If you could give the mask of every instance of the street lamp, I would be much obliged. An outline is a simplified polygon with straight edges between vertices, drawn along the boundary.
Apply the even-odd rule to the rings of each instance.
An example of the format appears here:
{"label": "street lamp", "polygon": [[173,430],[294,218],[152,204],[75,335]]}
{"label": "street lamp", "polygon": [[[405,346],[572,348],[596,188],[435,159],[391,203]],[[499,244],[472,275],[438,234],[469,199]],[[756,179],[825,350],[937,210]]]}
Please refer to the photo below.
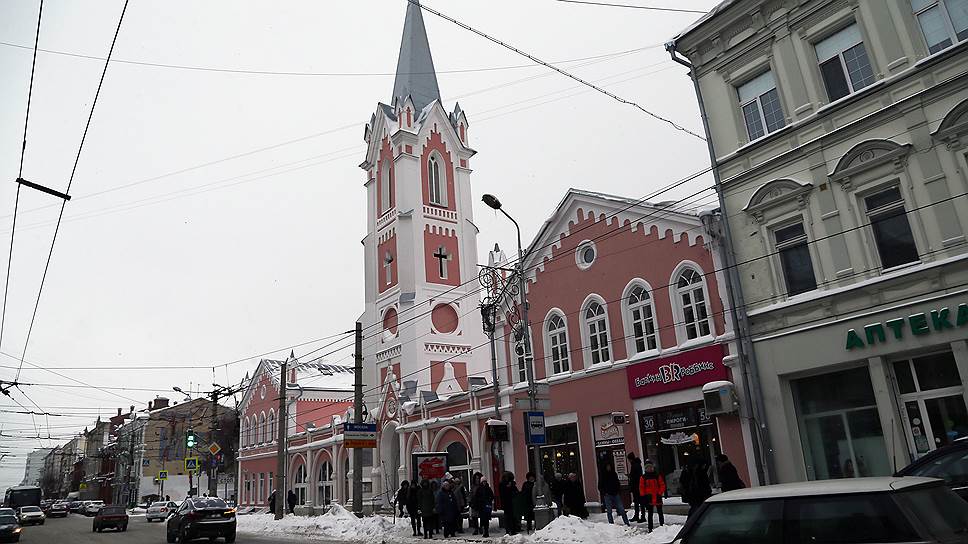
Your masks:
{"label": "street lamp", "polygon": [[[489,207],[500,212],[512,222],[516,229],[517,237],[518,259],[515,265],[515,270],[518,277],[518,287],[520,299],[522,335],[528,391],[530,411],[538,411],[537,398],[537,390],[534,376],[533,363],[533,352],[531,348],[530,327],[528,316],[528,305],[526,293],[526,282],[524,266],[525,255],[521,241],[521,230],[518,222],[504,210],[500,201],[496,196],[489,194],[483,194],[482,201]],[[538,445],[534,445],[533,460],[538,496],[547,499],[542,471],[540,452]]]}
{"label": "street lamp", "polygon": [[191,396],[187,393],[183,391],[180,387],[176,386],[175,385],[172,389],[176,392],[183,394],[185,396],[187,401],[189,401],[193,400]]}

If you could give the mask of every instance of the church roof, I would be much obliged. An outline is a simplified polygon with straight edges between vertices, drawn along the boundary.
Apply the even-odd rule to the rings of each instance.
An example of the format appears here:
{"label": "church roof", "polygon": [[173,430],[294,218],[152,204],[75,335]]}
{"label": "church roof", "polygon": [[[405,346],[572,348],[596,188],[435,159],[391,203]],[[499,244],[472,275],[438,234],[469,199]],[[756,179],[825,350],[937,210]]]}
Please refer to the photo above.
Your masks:
{"label": "church roof", "polygon": [[396,99],[402,100],[410,95],[418,112],[434,100],[440,100],[440,94],[421,9],[417,0],[410,0],[408,4],[398,60],[391,103]]}

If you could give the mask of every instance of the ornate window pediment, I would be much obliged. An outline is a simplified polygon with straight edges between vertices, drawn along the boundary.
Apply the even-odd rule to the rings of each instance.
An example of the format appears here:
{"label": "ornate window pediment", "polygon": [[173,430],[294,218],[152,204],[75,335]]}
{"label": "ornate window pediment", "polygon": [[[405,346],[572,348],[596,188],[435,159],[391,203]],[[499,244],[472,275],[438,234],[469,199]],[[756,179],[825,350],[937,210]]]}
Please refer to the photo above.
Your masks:
{"label": "ornate window pediment", "polygon": [[907,156],[912,148],[910,144],[899,144],[890,140],[874,139],[859,143],[849,150],[840,160],[834,170],[829,175],[832,181],[849,182],[849,177],[885,164],[893,163],[895,173],[901,171],[905,166]]}
{"label": "ornate window pediment", "polygon": [[772,208],[791,201],[796,201],[798,208],[805,208],[807,201],[807,195],[812,191],[814,186],[810,183],[801,183],[792,179],[784,178],[767,182],[756,190],[751,197],[748,203],[743,209],[758,222],[762,221],[764,210]]}
{"label": "ornate window pediment", "polygon": [[966,142],[964,137],[968,134],[968,98],[958,104],[946,115],[936,131],[932,135],[935,139],[940,140],[946,143],[949,150],[953,151],[961,149],[965,147]]}

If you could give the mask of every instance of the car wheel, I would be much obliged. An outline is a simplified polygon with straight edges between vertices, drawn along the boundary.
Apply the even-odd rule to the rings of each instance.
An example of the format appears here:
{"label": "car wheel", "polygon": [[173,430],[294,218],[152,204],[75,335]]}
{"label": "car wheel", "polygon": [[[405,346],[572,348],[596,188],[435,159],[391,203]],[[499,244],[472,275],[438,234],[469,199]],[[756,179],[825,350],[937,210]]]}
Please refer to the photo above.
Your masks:
{"label": "car wheel", "polygon": [[170,530],[166,529],[166,540],[168,544],[172,544],[176,542],[175,536]]}
{"label": "car wheel", "polygon": [[188,528],[186,527],[181,530],[179,537],[179,542],[182,544],[188,543],[191,539],[190,540],[189,535]]}
{"label": "car wheel", "polygon": [[127,528],[127,526],[126,524],[120,527],[122,532],[126,532]]}

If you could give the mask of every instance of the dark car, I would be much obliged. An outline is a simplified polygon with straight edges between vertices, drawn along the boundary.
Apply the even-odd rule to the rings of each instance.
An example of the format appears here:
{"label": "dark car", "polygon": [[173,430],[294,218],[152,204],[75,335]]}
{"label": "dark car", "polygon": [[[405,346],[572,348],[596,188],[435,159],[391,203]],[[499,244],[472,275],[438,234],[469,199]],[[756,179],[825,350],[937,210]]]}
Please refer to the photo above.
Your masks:
{"label": "dark car", "polygon": [[92,530],[95,532],[100,532],[107,528],[115,528],[121,531],[126,531],[129,519],[127,512],[123,506],[102,506],[94,516]]}
{"label": "dark car", "polygon": [[0,517],[0,541],[9,542],[18,542],[19,540],[22,529],[16,516],[7,514],[2,514]]}
{"label": "dark car", "polygon": [[168,520],[166,528],[167,542],[172,543],[176,542],[185,543],[197,538],[207,537],[211,539],[219,537],[224,537],[226,543],[233,543],[236,538],[236,510],[228,506],[223,499],[211,497],[186,499]]}
{"label": "dark car", "polygon": [[68,502],[68,508],[70,513],[77,513],[83,504],[82,501],[75,500]]}
{"label": "dark car", "polygon": [[50,509],[47,513],[47,518],[60,517],[67,517],[69,513],[68,504],[63,502],[59,502],[51,505]]}
{"label": "dark car", "polygon": [[896,476],[919,476],[939,478],[944,480],[947,486],[964,499],[968,501],[968,439],[960,439],[946,446],[937,449],[925,455],[899,471]]}

